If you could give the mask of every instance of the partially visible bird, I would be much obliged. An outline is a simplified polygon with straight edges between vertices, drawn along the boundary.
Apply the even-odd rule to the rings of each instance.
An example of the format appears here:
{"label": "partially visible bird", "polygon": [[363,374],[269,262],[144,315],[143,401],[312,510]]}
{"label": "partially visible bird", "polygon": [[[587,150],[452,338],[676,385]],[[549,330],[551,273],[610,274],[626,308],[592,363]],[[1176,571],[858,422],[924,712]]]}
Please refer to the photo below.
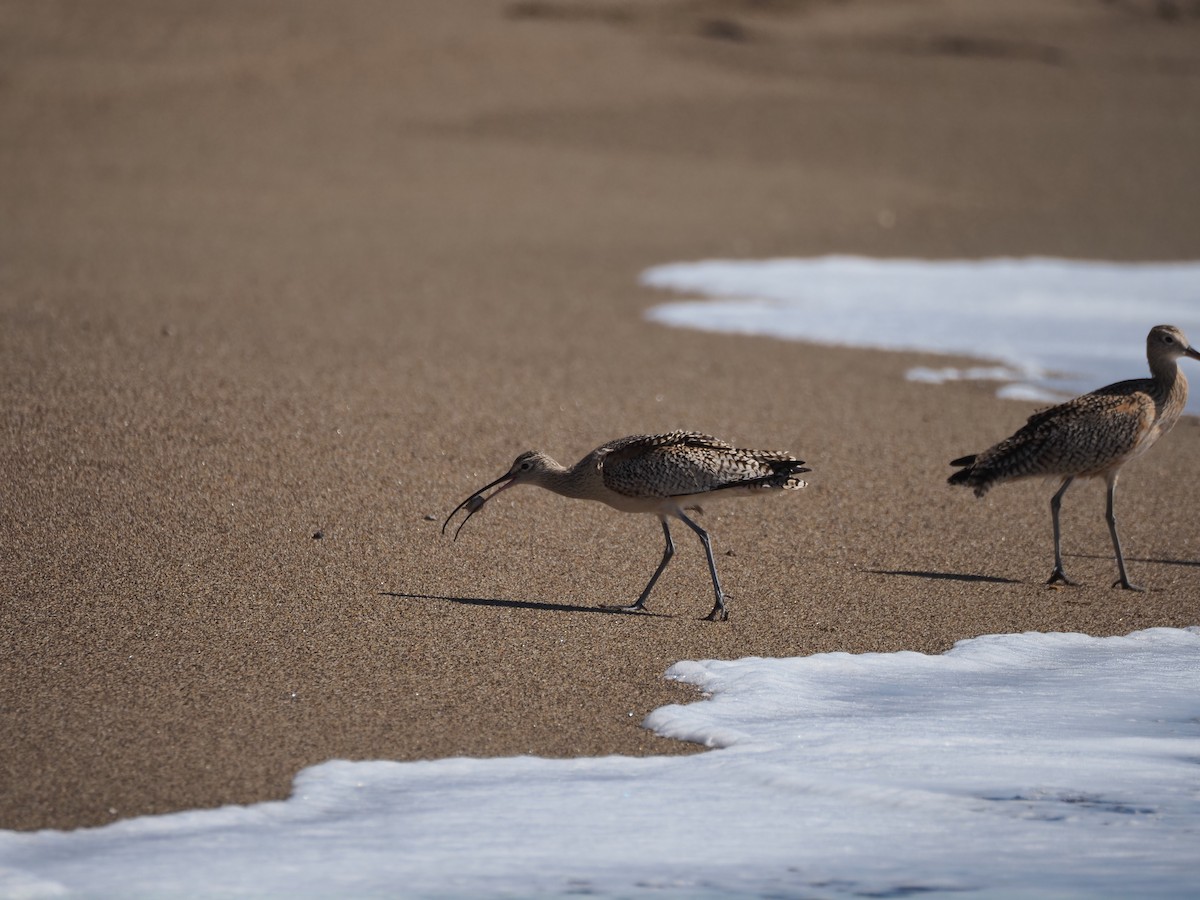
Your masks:
{"label": "partially visible bird", "polygon": [[[657,514],[665,537],[665,549],[660,563],[636,602],[620,609],[631,612],[644,610],[648,595],[675,552],[668,518],[676,517],[697,533],[704,547],[716,598],[708,620],[727,619],[726,599],[719,581],[709,535],[684,512],[696,508],[701,501],[739,494],[797,490],[807,484],[795,476],[811,471],[789,453],[740,449],[711,436],[695,432],[677,431],[665,434],[627,436],[599,446],[568,469],[541,451],[528,451],[518,456],[506,474],[475,492],[452,511],[442,526],[442,533],[459,509],[467,508],[468,514],[455,532],[455,540],[468,519],[496,494],[517,484],[533,484],[567,497],[600,501],[622,512]],[[489,496],[484,494],[495,485],[503,485]]]}
{"label": "partially visible bird", "polygon": [[1147,336],[1147,356],[1152,377],[1118,382],[1034,414],[1018,432],[987,450],[953,460],[950,465],[964,467],[948,479],[950,484],[972,487],[976,496],[982,498],[993,485],[1022,478],[1041,476],[1061,478],[1061,483],[1051,502],[1055,565],[1047,584],[1075,584],[1064,572],[1061,552],[1059,516],[1062,497],[1075,478],[1103,477],[1107,483],[1106,518],[1120,574],[1116,584],[1128,590],[1143,590],[1128,579],[1114,512],[1115,491],[1120,470],[1127,462],[1140,456],[1175,425],[1187,401],[1188,382],[1176,363],[1181,356],[1200,360],[1200,352],[1192,348],[1183,332],[1175,326],[1158,325]]}

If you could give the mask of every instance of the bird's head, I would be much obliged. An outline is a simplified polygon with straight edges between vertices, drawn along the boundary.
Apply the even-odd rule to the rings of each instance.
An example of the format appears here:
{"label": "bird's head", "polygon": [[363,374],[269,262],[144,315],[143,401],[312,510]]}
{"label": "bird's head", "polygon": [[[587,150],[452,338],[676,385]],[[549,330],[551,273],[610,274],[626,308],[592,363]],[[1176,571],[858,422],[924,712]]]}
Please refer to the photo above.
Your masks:
{"label": "bird's head", "polygon": [[1147,354],[1152,359],[1164,359],[1173,361],[1185,356],[1193,359],[1200,360],[1200,352],[1192,347],[1183,331],[1174,325],[1157,325],[1150,331],[1147,340]]}
{"label": "bird's head", "polygon": [[[544,453],[535,449],[519,454],[506,474],[482,487],[461,503],[449,514],[442,527],[443,535],[450,521],[459,510],[465,508],[468,513],[456,530],[454,536],[455,541],[468,520],[483,507],[486,502],[505,490],[516,485],[525,483],[538,484],[544,474],[557,467],[557,463]],[[493,488],[498,488],[488,496],[487,492]]]}

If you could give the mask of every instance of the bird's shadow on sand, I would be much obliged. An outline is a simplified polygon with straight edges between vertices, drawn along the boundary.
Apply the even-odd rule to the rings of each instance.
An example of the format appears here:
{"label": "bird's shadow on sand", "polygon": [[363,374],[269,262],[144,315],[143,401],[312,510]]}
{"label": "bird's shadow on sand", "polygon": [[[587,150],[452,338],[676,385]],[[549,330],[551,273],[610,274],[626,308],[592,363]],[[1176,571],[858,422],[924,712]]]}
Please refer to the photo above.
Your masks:
{"label": "bird's shadow on sand", "polygon": [[662,614],[645,610],[632,612],[617,606],[589,606],[496,598],[464,597],[381,591],[379,595],[402,599],[440,601],[469,606],[477,606],[550,612],[612,614],[642,617],[669,617]]}
{"label": "bird's shadow on sand", "polygon": [[[1138,557],[1125,555],[1126,562],[1133,562],[1149,564],[1196,567],[1200,567],[1200,560],[1188,560],[1161,558]],[[1064,556],[1085,559],[1115,559],[1111,554],[1099,554],[1065,553]]]}
{"label": "bird's shadow on sand", "polygon": [[869,569],[868,571],[874,574],[911,577],[940,580],[950,580],[977,583],[1017,584],[1021,581],[1008,578],[967,573],[958,573],[912,570],[889,570]]}
{"label": "bird's shadow on sand", "polygon": [[[911,570],[892,570],[868,569],[873,574],[910,577],[940,580],[951,580],[972,583],[1015,584],[1022,584],[1021,580],[1002,577],[976,574]],[[1127,561],[1150,564],[1200,567],[1200,561],[1157,558],[1127,557]],[[1112,559],[1111,555],[1097,554],[1067,553],[1063,556],[1085,559]]]}

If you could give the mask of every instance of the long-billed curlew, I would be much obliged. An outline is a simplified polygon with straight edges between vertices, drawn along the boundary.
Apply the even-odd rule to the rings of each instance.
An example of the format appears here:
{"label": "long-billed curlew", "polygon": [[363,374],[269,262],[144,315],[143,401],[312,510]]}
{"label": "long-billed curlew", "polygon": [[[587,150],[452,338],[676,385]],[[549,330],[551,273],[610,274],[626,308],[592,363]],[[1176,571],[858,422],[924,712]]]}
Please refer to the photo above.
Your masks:
{"label": "long-billed curlew", "polygon": [[[456,513],[465,507],[469,513],[455,532],[455,540],[468,519],[499,492],[518,484],[536,485],[567,497],[600,501],[622,512],[657,514],[665,537],[665,550],[658,566],[636,602],[621,609],[632,612],[644,610],[647,597],[673,555],[674,546],[667,519],[674,515],[696,532],[704,546],[716,600],[708,619],[727,619],[725,597],[718,576],[708,533],[684,513],[702,501],[724,496],[778,490],[797,490],[807,484],[795,476],[810,470],[790,454],[739,449],[713,437],[695,432],[676,431],[668,434],[627,436],[599,446],[568,469],[541,451],[528,451],[518,456],[507,473],[474,493],[450,513],[442,527],[442,533]],[[484,493],[498,484],[503,486],[486,498]]]}
{"label": "long-billed curlew", "polygon": [[994,485],[1021,478],[1043,476],[1063,479],[1051,502],[1055,565],[1047,584],[1059,582],[1074,584],[1064,573],[1061,553],[1059,516],[1062,497],[1075,478],[1104,477],[1107,483],[1106,517],[1120,576],[1114,584],[1130,590],[1143,590],[1128,580],[1114,513],[1115,490],[1121,466],[1145,452],[1155,441],[1173,427],[1187,402],[1188,382],[1176,363],[1183,355],[1200,361],[1200,353],[1193,349],[1180,328],[1159,324],[1147,336],[1147,356],[1152,377],[1115,383],[1032,415],[1018,432],[987,450],[951,461],[951,465],[965,467],[948,478],[950,484],[970,486],[980,498]]}

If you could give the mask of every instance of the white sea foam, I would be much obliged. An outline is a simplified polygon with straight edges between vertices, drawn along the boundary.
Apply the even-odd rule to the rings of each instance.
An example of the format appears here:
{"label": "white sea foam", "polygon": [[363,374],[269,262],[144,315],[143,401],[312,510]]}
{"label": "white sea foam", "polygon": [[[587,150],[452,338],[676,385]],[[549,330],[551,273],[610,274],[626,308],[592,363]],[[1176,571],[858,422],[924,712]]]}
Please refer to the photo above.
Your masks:
{"label": "white sea foam", "polygon": [[[877,349],[932,352],[998,362],[1000,366],[912,370],[910,378],[931,382],[960,378],[996,379],[1005,382],[1004,396],[1043,400],[1081,393],[1118,380],[1145,376],[1145,335],[1156,323],[1176,324],[1200,343],[1200,262],[1129,264],[1037,258],[966,261],[878,260],[841,255],[808,259],[718,260],[661,265],[644,272],[642,282],[654,287],[712,299],[666,303],[649,310],[649,319],[668,325]],[[1188,410],[1200,415],[1200,392],[1194,392]]]}
{"label": "white sea foam", "polygon": [[[652,712],[647,728],[719,749],[693,757],[330,762],[300,772],[288,801],[139,818],[75,832],[0,833],[0,897],[630,897],[895,897],[951,891],[977,897],[1192,897],[1200,895],[1200,629],[1151,629],[1118,639],[1066,634],[1001,635],[962,642],[944,656],[901,653],[678,663],[669,673],[708,692],[709,700]],[[999,366],[913,370],[915,379],[996,378],[1016,392],[1079,391],[1144,372],[1143,333],[1158,321],[1178,324],[1200,341],[1200,265],[1141,266],[1037,260],[928,263],[836,258],[663,266],[646,273],[645,282],[674,290],[742,300],[675,303],[656,308],[650,317],[671,324],[884,349],[924,350],[1000,362]]]}
{"label": "white sea foam", "polygon": [[978,897],[1193,897],[1200,893],[1200,629],[1153,629],[1114,639],[1052,633],[993,636],[962,642],[945,655],[832,653],[792,659],[678,663],[670,674],[711,694],[706,701],[658,709],[646,723],[657,732],[721,748],[691,757],[551,760],[527,758],[417,762],[329,762],[301,772],[288,801],[148,817],[76,832],[0,833],[0,896],[5,897],[632,897],[897,897],[946,891]]}

